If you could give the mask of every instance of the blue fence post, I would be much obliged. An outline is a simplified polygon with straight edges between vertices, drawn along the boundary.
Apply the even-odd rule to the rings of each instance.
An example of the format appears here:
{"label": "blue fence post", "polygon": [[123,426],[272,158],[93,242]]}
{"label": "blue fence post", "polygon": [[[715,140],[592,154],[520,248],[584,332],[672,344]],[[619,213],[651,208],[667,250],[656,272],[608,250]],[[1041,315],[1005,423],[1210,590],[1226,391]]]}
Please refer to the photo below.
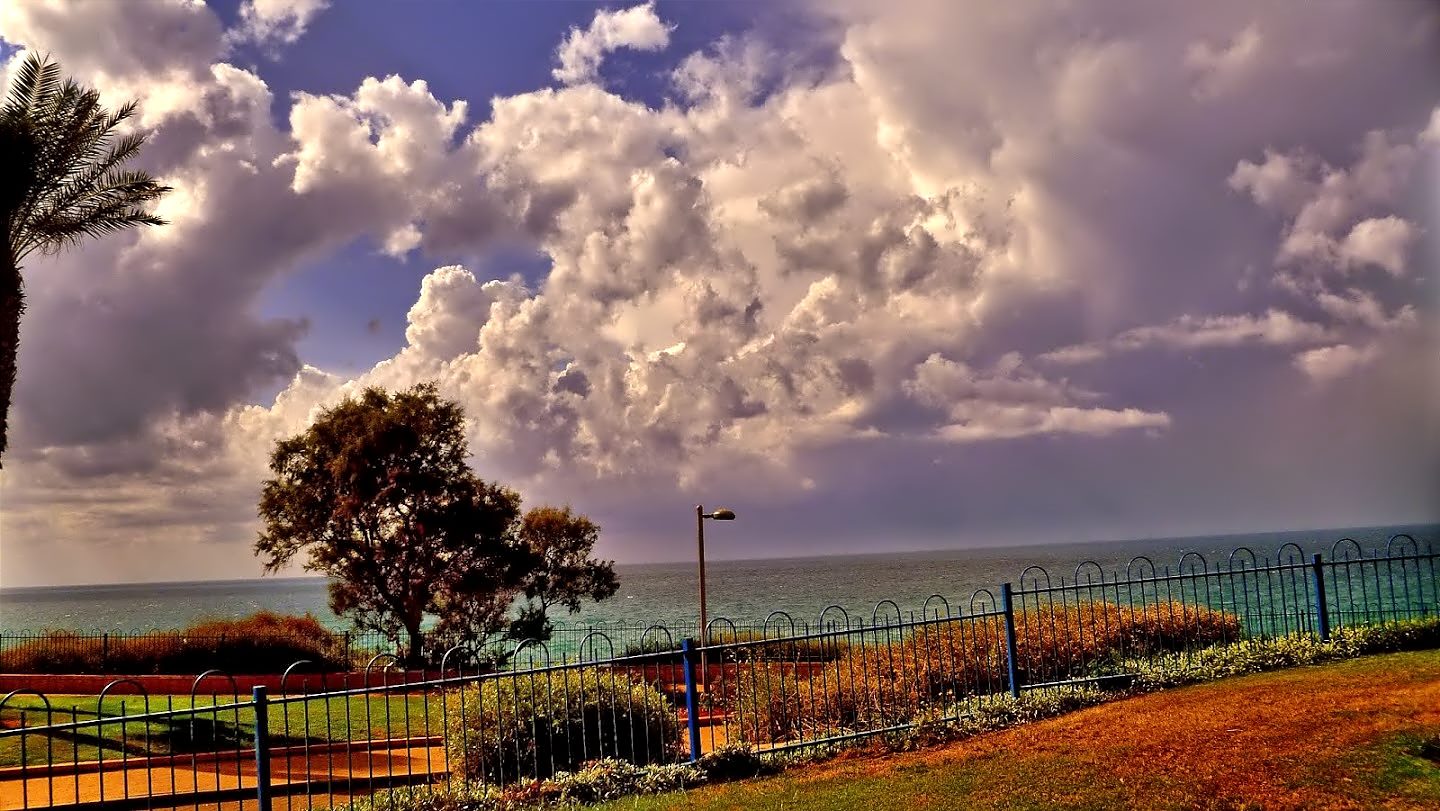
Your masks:
{"label": "blue fence post", "polygon": [[1330,637],[1330,629],[1322,557],[1320,553],[1315,553],[1312,558],[1312,564],[1314,595],[1317,619],[1317,628],[1321,641],[1328,641]]}
{"label": "blue fence post", "polygon": [[256,767],[256,795],[259,811],[271,811],[270,770],[270,759],[268,725],[268,700],[266,687],[258,684],[252,691],[255,721],[254,738],[254,748]]}
{"label": "blue fence post", "polygon": [[1016,636],[1013,605],[1012,584],[1008,582],[1001,584],[1002,605],[1004,614],[1009,687],[1013,698],[1019,698],[1019,685],[1016,656]]}
{"label": "blue fence post", "polygon": [[681,647],[685,684],[685,701],[690,752],[690,759],[693,763],[701,757],[701,745],[699,723],[699,702],[696,673],[696,663],[697,657],[693,639],[687,638],[682,641]]}

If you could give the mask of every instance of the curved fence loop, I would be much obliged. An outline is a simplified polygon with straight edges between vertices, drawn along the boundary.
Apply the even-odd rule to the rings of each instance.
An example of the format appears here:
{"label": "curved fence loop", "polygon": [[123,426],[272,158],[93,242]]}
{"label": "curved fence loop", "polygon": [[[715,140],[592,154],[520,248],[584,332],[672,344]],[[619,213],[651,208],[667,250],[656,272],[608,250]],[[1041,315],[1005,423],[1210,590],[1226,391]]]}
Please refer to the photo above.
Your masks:
{"label": "curved fence loop", "polygon": [[148,715],[150,695],[144,686],[134,678],[120,678],[111,681],[104,686],[97,697],[96,713],[98,717],[104,717],[103,708],[103,701],[111,689],[123,684],[131,684],[144,699],[145,711]]}
{"label": "curved fence loop", "polygon": [[[1227,559],[1227,568],[1233,570],[1238,561],[1241,565],[1242,569],[1247,567],[1253,569],[1258,567],[1258,559],[1254,551],[1248,547],[1242,546],[1231,551]],[[1243,554],[1248,557],[1248,562],[1246,557],[1239,557],[1237,562],[1237,557]]]}
{"label": "curved fence loop", "polygon": [[[922,607],[922,615],[926,618],[930,617],[930,602],[938,599],[944,607],[944,616],[947,617],[951,616],[951,607],[947,598],[938,593],[934,593],[927,597]],[[934,617],[938,618],[942,615],[937,611]]]}
{"label": "curved fence loop", "polygon": [[[229,682],[232,697],[238,699],[239,691],[237,683],[234,677],[221,669],[216,668],[206,670],[196,676],[192,683],[189,693],[190,706],[194,707],[194,699],[201,682],[208,677],[215,676],[222,677]],[[281,693],[283,694],[284,677],[281,679]]]}
{"label": "curved fence loop", "polygon": [[542,662],[547,668],[551,663],[551,656],[548,646],[541,640],[531,637],[527,637],[519,642],[512,650],[509,657],[512,670],[518,669],[518,658],[520,653],[527,650],[531,652],[529,661],[532,665],[535,661],[534,651],[538,650],[543,656]]}
{"label": "curved fence loop", "polygon": [[[1025,568],[1018,577],[1019,590],[1023,591],[1027,590],[1027,580],[1029,589],[1042,588],[1052,588],[1051,578],[1046,568],[1036,565],[1032,565]],[[1038,577],[1043,576],[1043,585]],[[1031,572],[1038,572],[1038,576]]]}
{"label": "curved fence loop", "polygon": [[[463,656],[467,656],[474,662],[478,663],[479,659],[476,650],[468,644],[461,643],[446,649],[442,655],[439,666],[439,676],[442,681],[444,680],[450,657],[458,652]],[[461,665],[457,663],[457,677],[463,676]]]}
{"label": "curved fence loop", "polygon": [[[289,677],[296,668],[308,665],[314,667],[314,662],[307,659],[300,659],[290,664],[282,674],[279,684],[278,691],[280,695],[287,695],[286,688]],[[322,679],[322,689],[324,685]]]}
{"label": "curved fence loop", "polygon": [[658,624],[652,624],[645,629],[641,634],[639,638],[639,645],[642,653],[648,651],[647,641],[651,633],[657,631],[664,633],[666,640],[666,649],[673,650],[675,647],[674,639],[668,627]]}
{"label": "curved fence loop", "polygon": [[[995,610],[996,602],[995,595],[987,588],[980,588],[973,592],[969,601],[969,609],[971,614],[991,612]],[[983,593],[985,600],[978,604],[982,607],[977,610],[977,600]]]}
{"label": "curved fence loop", "polygon": [[877,602],[872,612],[872,627],[881,627],[878,617],[880,612],[881,607],[887,604],[893,608],[895,617],[895,625],[904,625],[904,617],[899,606],[895,601],[888,599]]}
{"label": "curved fence loop", "polygon": [[[1126,576],[1128,580],[1144,579],[1148,577],[1153,579],[1156,575],[1156,568],[1154,562],[1147,556],[1141,555],[1133,558],[1127,563],[1126,570]],[[1144,567],[1148,567],[1148,575],[1144,571]]]}
{"label": "curved fence loop", "polygon": [[[844,607],[833,603],[824,608],[820,613],[817,622],[817,631],[823,632],[827,630],[826,621],[827,615],[832,611],[837,611],[843,619],[845,628],[849,629],[851,622],[849,614]],[[834,628],[833,623],[830,628]]]}
{"label": "curved fence loop", "polygon": [[[386,652],[381,652],[372,657],[365,666],[363,671],[364,675],[364,686],[368,688],[370,685],[370,675],[372,667],[381,659],[389,659],[382,669],[382,673],[396,668],[402,663],[397,655]],[[388,683],[388,677],[385,681]]]}
{"label": "curved fence loop", "polygon": [[[614,642],[608,634],[599,630],[592,630],[585,635],[577,645],[576,654],[579,662],[594,661],[600,661],[599,657],[591,656],[588,660],[585,655],[587,643],[591,643],[591,639],[597,637],[604,640],[608,647],[608,653],[607,660],[616,658]],[[596,651],[593,643],[589,645],[592,654]]]}
{"label": "curved fence loop", "polygon": [[[1400,533],[1391,536],[1387,541],[1385,549],[1386,557],[1395,557],[1408,555],[1413,556],[1419,553],[1418,543],[1411,535],[1404,533]],[[1409,552],[1405,551],[1405,546],[1408,542],[1409,548]],[[1399,552],[1396,551],[1397,542],[1399,545]]]}
{"label": "curved fence loop", "polygon": [[722,623],[729,628],[731,642],[737,640],[739,636],[738,628],[734,622],[728,618],[722,617],[716,617],[709,620],[703,630],[702,644],[716,644],[717,637],[714,629],[717,623]]}
{"label": "curved fence loop", "polygon": [[[1364,554],[1362,549],[1357,541],[1347,537],[1337,541],[1332,545],[1330,557],[1332,561],[1348,561],[1355,559],[1363,558]],[[1351,553],[1352,548],[1354,552],[1353,559]],[[1348,548],[1343,545],[1349,544]]]}
{"label": "curved fence loop", "polygon": [[771,621],[778,617],[783,618],[787,623],[789,627],[789,636],[794,636],[797,634],[795,621],[789,613],[783,610],[773,610],[767,616],[762,629],[764,634],[768,639],[769,635]]}
{"label": "curved fence loop", "polygon": [[1198,571],[1203,573],[1208,571],[1208,562],[1203,554],[1193,551],[1187,551],[1180,558],[1177,565],[1177,571],[1182,574],[1188,574],[1193,575],[1197,570],[1196,564],[1198,561]]}
{"label": "curved fence loop", "polygon": [[21,694],[27,694],[35,696],[41,699],[45,706],[45,709],[48,717],[52,711],[52,706],[48,696],[41,692],[32,688],[22,688],[10,691],[4,697],[0,697],[0,710],[4,709],[6,704],[14,697]]}
{"label": "curved fence loop", "polygon": [[[28,694],[38,697],[44,704],[45,726],[49,727],[54,724],[54,710],[48,697],[43,693],[32,688],[19,688],[8,693],[0,699],[0,711],[3,711],[10,699],[20,694]],[[21,713],[21,724],[24,725],[24,713],[33,711],[21,708],[16,711]],[[23,742],[26,728],[22,725],[19,729]],[[22,761],[21,766],[23,770],[25,765]]]}
{"label": "curved fence loop", "polygon": [[1104,584],[1105,580],[1104,570],[1098,563],[1092,560],[1084,560],[1076,566],[1073,575],[1075,585],[1081,585],[1082,570],[1085,574],[1085,581],[1084,585],[1091,586],[1096,584],[1097,579],[1094,575],[1098,574],[1098,580],[1099,584]]}
{"label": "curved fence loop", "polygon": [[1293,542],[1287,542],[1277,549],[1276,560],[1277,564],[1283,563],[1289,565],[1304,562],[1305,558],[1304,550],[1297,544]]}

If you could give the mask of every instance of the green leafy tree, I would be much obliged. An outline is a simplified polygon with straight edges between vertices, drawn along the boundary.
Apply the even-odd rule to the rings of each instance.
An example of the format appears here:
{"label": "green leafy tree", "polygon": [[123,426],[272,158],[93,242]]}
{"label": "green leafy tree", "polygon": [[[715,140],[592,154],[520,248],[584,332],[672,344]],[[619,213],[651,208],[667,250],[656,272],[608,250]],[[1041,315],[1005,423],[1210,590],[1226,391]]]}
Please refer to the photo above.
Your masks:
{"label": "green leafy tree", "polygon": [[395,394],[374,387],[325,411],[303,434],[277,442],[269,464],[274,477],[265,481],[258,509],[264,525],[255,547],[269,573],[278,570],[303,551],[309,552],[304,568],[328,575],[330,608],[362,628],[379,631],[398,641],[401,631],[408,641],[408,662],[416,665],[423,660],[422,627],[428,614],[454,625],[477,619],[483,607],[505,603],[521,584],[527,558],[518,539],[520,499],[514,491],[478,479],[469,468],[461,407],[439,397],[434,384],[422,384]]}
{"label": "green leafy tree", "polygon": [[600,527],[585,516],[573,513],[570,507],[543,506],[525,513],[518,536],[528,559],[518,591],[525,600],[517,618],[511,624],[510,635],[515,638],[549,639],[553,630],[549,617],[549,609],[558,606],[576,614],[585,600],[601,601],[614,595],[620,588],[612,561],[600,561],[591,557]]}
{"label": "green leafy tree", "polygon": [[171,190],[145,173],[124,168],[138,153],[145,140],[140,134],[119,135],[120,125],[136,111],[134,101],[110,112],[100,105],[98,92],[61,77],[59,64],[32,52],[19,66],[0,112],[0,456],[8,446],[8,415],[16,377],[20,319],[26,307],[20,263],[33,251],[54,252],[87,239],[144,225],[162,225],[165,221],[147,211],[146,206]]}

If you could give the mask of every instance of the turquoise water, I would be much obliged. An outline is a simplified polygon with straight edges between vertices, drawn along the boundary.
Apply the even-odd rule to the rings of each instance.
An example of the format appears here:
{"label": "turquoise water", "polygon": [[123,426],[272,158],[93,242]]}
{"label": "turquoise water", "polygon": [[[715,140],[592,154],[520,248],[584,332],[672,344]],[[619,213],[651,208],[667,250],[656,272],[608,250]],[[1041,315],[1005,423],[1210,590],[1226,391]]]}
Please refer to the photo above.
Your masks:
{"label": "turquoise water", "polygon": [[[1058,544],[814,558],[711,562],[706,570],[710,616],[730,618],[739,624],[759,624],[774,610],[785,610],[799,622],[812,621],[830,604],[842,606],[851,616],[869,619],[877,602],[892,599],[904,613],[920,613],[928,597],[938,593],[953,607],[967,606],[977,588],[998,594],[1000,582],[1019,582],[1022,570],[1031,565],[1044,567],[1053,578],[1070,578],[1081,561],[1094,561],[1107,572],[1120,571],[1137,555],[1152,559],[1161,573],[1168,564],[1175,572],[1182,554],[1198,553],[1211,563],[1224,563],[1232,549],[1245,545],[1260,558],[1273,558],[1284,543],[1297,544],[1307,556],[1314,551],[1329,556],[1335,540],[1354,537],[1368,551],[1396,532],[1405,532],[1440,551],[1440,524],[1095,543]],[[348,625],[327,610],[324,580],[314,578],[270,578],[254,580],[70,587],[13,588],[0,590],[0,632],[70,629],[79,631],[132,632],[175,629],[203,618],[240,617],[262,610],[301,614],[310,612],[338,630]],[[621,588],[612,600],[586,606],[580,614],[556,618],[558,625],[586,626],[663,624],[677,626],[695,623],[697,581],[694,563],[617,565]]]}

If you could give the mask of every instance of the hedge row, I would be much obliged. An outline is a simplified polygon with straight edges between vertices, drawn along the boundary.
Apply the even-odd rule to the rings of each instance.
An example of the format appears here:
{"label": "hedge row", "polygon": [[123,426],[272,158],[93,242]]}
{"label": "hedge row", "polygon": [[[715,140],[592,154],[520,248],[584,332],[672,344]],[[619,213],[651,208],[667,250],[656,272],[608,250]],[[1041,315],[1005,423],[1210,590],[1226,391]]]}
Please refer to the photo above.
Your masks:
{"label": "hedge row", "polygon": [[294,616],[260,612],[242,619],[202,621],[183,630],[131,636],[117,635],[106,638],[63,631],[49,632],[0,652],[0,672],[48,674],[196,674],[215,667],[233,675],[281,672],[296,660],[309,659],[319,670],[343,670],[349,667],[343,638],[325,627],[314,616]]}

